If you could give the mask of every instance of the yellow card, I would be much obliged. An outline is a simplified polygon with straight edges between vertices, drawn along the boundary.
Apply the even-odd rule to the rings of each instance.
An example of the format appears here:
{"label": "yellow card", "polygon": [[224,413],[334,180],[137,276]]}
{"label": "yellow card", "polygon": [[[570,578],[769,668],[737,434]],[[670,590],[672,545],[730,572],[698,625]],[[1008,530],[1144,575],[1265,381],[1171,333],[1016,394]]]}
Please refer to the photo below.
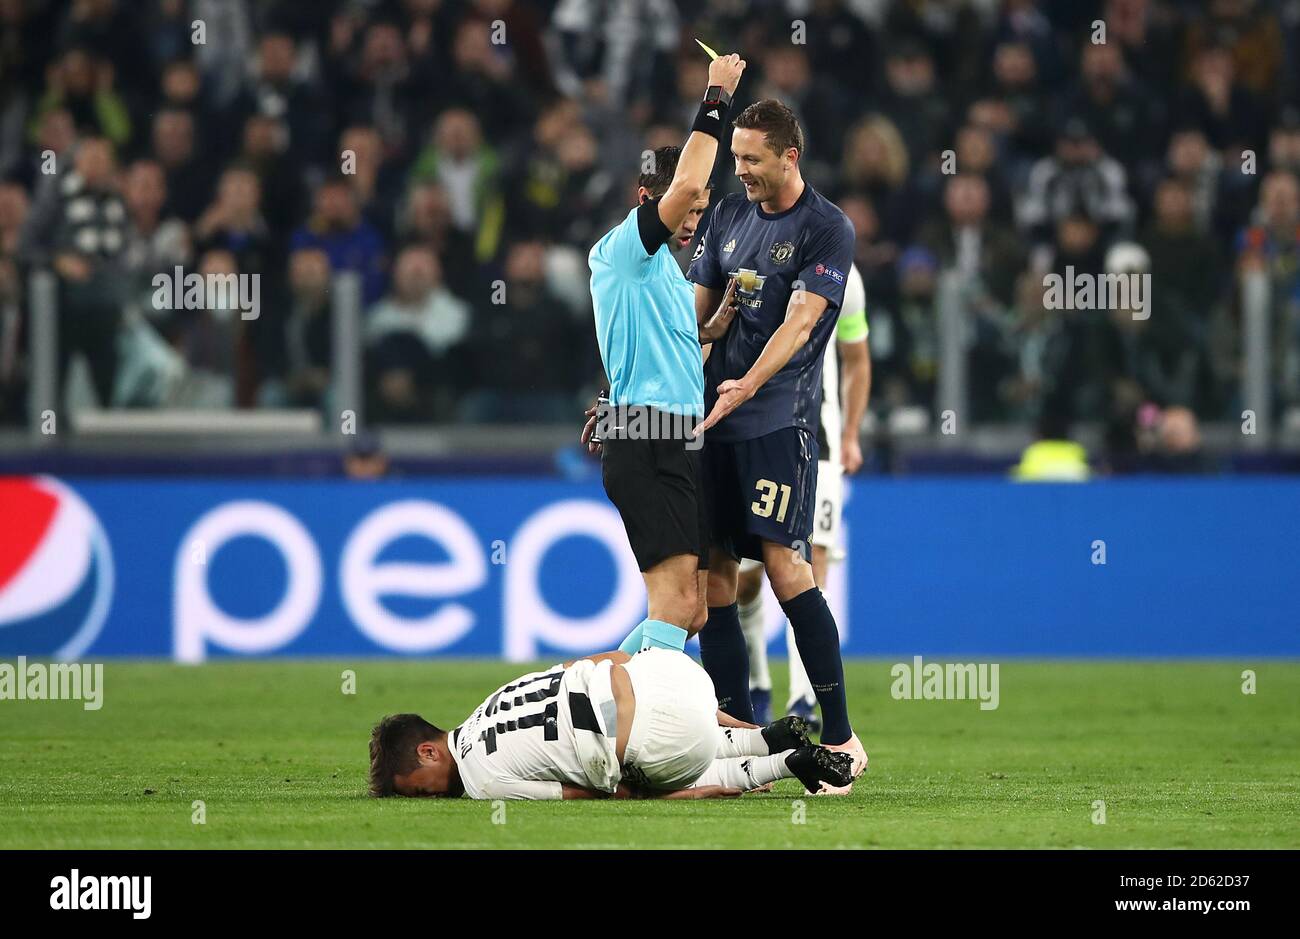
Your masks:
{"label": "yellow card", "polygon": [[717,53],[707,45],[697,38],[696,41],[699,46],[710,56],[711,60],[715,60],[719,57]]}

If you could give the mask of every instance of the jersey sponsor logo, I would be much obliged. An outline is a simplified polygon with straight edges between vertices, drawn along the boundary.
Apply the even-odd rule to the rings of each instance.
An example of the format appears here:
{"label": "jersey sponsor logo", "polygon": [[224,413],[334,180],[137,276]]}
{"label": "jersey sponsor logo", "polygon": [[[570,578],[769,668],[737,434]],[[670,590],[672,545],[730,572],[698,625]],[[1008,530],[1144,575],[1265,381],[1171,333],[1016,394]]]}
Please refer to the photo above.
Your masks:
{"label": "jersey sponsor logo", "polygon": [[839,284],[843,284],[846,276],[836,268],[820,263],[815,266],[815,273],[819,275],[829,277]]}
{"label": "jersey sponsor logo", "polygon": [[771,244],[769,253],[769,257],[772,262],[779,265],[786,263],[794,253],[794,246],[792,242],[786,241]]}
{"label": "jersey sponsor logo", "polygon": [[761,294],[765,281],[765,276],[757,274],[755,270],[743,268],[730,272],[728,276],[737,280],[738,293],[742,304],[751,308],[757,308],[762,305]]}
{"label": "jersey sponsor logo", "polygon": [[734,238],[724,247],[723,252],[725,254],[729,254],[733,252],[736,247],[736,241]]}

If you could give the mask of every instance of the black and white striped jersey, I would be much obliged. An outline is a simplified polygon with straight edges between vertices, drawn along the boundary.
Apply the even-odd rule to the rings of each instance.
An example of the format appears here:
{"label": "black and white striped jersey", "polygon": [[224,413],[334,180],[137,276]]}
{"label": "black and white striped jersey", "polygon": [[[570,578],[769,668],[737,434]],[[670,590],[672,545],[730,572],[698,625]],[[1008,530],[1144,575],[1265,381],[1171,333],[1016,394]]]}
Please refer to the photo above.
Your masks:
{"label": "black and white striped jersey", "polygon": [[474,799],[562,799],[562,784],[608,792],[616,790],[621,774],[615,750],[617,719],[611,683],[611,663],[581,659],[567,669],[562,665],[521,676],[492,693],[452,735],[452,749],[466,793]]}

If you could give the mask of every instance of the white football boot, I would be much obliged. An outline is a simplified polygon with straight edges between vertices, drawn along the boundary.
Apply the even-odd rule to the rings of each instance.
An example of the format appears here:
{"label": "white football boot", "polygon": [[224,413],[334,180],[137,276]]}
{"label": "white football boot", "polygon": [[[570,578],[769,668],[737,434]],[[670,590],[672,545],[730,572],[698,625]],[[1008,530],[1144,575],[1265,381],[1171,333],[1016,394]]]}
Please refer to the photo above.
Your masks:
{"label": "white football boot", "polygon": [[[845,743],[837,745],[823,744],[829,750],[849,753],[853,759],[853,767],[852,774],[855,780],[868,768],[868,757],[857,735],[853,734]],[[844,796],[852,793],[852,783],[842,787],[833,786],[823,782],[816,795],[831,795]]]}

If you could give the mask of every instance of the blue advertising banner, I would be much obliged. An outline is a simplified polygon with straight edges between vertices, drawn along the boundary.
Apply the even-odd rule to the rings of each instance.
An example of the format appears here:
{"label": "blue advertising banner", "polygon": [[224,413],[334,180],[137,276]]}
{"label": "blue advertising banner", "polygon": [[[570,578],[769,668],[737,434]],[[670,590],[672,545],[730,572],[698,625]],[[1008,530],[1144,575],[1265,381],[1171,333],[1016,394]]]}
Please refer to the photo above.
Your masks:
{"label": "blue advertising banner", "polygon": [[[618,518],[597,484],[534,479],[345,481],[60,480],[36,476],[0,478],[0,657],[170,657],[186,663],[233,656],[467,655],[527,660],[610,649],[644,616],[644,589]],[[834,565],[828,590],[848,655],[1203,656],[1300,656],[1300,569],[1293,550],[1300,518],[1300,481],[1277,479],[1107,481],[1081,485],[1016,485],[1001,480],[853,480],[845,515],[846,562]],[[777,653],[785,648],[779,608],[769,601],[770,634]]]}

